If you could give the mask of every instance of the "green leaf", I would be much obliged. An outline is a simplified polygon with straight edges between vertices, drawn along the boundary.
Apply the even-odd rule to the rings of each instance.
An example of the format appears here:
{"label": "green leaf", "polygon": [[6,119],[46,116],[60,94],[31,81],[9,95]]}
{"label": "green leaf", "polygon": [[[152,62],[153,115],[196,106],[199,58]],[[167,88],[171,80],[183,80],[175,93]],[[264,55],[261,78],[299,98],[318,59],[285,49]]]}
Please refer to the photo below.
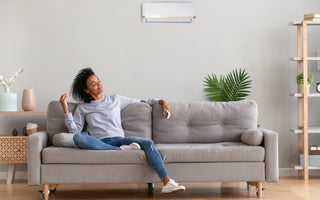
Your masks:
{"label": "green leaf", "polygon": [[249,79],[248,73],[246,73],[244,68],[243,71],[240,67],[239,71],[236,69],[226,75],[224,78],[221,74],[219,80],[216,74],[208,75],[208,77],[205,77],[204,86],[205,86],[204,90],[207,94],[206,93],[207,98],[211,101],[237,101],[245,99],[245,97],[249,95],[252,81],[250,80]]}

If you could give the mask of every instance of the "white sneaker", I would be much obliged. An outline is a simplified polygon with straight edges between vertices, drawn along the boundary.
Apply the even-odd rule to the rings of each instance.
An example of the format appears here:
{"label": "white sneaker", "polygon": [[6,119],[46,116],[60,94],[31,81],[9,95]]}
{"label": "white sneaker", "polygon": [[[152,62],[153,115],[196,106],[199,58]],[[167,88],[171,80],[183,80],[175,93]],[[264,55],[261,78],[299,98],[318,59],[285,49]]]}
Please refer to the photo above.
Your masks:
{"label": "white sneaker", "polygon": [[120,150],[140,150],[141,148],[139,144],[134,142],[134,143],[129,144],[131,145],[122,145],[120,146]]}
{"label": "white sneaker", "polygon": [[164,194],[175,193],[182,192],[186,189],[185,188],[184,186],[181,186],[172,179],[170,179],[168,183],[164,186],[163,187],[161,192]]}

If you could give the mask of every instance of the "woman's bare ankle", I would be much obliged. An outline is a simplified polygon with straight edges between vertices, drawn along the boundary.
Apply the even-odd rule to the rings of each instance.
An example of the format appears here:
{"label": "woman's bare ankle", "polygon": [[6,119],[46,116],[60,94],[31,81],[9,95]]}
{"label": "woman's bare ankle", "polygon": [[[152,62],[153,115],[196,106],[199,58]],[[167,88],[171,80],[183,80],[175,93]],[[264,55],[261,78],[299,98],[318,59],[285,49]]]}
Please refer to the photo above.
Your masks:
{"label": "woman's bare ankle", "polygon": [[165,186],[168,182],[169,182],[170,178],[171,177],[168,176],[164,177],[162,181]]}

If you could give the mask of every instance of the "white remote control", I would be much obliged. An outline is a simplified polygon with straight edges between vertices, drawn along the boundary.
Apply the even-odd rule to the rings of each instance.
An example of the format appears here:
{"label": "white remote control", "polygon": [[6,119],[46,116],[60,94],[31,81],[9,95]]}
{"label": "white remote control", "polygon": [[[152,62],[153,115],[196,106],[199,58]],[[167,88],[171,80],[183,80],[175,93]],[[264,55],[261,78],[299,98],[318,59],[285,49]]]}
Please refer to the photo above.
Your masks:
{"label": "white remote control", "polygon": [[171,114],[167,109],[166,112],[166,119],[170,119]]}

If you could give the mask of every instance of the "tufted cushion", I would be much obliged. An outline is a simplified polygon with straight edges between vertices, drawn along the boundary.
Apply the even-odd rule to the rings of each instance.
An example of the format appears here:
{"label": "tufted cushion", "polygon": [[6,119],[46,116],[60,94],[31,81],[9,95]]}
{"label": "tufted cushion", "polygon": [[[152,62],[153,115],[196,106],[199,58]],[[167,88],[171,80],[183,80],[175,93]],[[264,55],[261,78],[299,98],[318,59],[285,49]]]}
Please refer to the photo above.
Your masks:
{"label": "tufted cushion", "polygon": [[151,139],[152,135],[152,128],[151,130],[152,123],[151,114],[152,108],[149,104],[145,103],[137,103],[135,104],[131,104],[122,109],[121,114],[122,127],[125,133],[125,136],[136,136]]}
{"label": "tufted cushion", "polygon": [[258,129],[248,129],[246,130],[241,134],[241,138],[242,142],[249,145],[253,145],[256,146],[261,144],[263,139],[263,133]]}
{"label": "tufted cushion", "polygon": [[240,142],[241,133],[245,130],[251,128],[257,128],[257,114],[258,116],[257,104],[253,101],[244,100],[246,101],[228,102],[196,102],[174,103],[169,103],[172,112],[169,120],[163,117],[160,105],[153,105],[152,118],[153,116],[153,140],[157,143],[205,143],[228,142]]}

